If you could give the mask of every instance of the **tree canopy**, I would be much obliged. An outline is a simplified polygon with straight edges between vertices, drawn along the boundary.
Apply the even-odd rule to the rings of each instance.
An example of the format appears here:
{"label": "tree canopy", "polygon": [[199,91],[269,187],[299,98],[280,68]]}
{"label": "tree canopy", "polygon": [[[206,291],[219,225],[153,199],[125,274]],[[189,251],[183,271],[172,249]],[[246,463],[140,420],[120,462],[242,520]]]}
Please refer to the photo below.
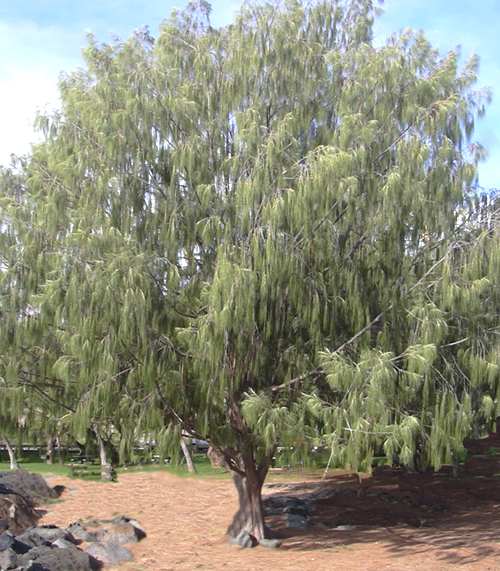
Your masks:
{"label": "tree canopy", "polygon": [[499,411],[498,281],[500,258],[496,196],[482,196],[474,189],[483,149],[472,141],[475,118],[483,113],[488,94],[475,89],[478,64],[476,57],[462,65],[457,51],[442,55],[419,33],[405,30],[376,47],[371,38],[377,10],[371,0],[290,2],[246,5],[229,27],[212,27],[209,5],[202,1],[170,16],[155,39],[144,29],[125,40],[102,45],[90,36],[83,69],[66,75],[60,84],[61,111],[38,121],[46,137],[16,173],[5,171],[2,178],[2,364],[4,389],[57,404],[60,415],[69,413],[75,434],[97,425],[119,431],[123,458],[140,435],[155,434],[166,451],[177,453],[182,432],[208,439],[232,468],[242,504],[229,533],[246,530],[259,541],[265,534],[259,493],[277,445],[293,446],[295,455],[307,455],[313,445],[327,445],[334,463],[369,470],[374,452],[384,450],[389,462],[438,468],[460,453],[465,435],[489,428]]}

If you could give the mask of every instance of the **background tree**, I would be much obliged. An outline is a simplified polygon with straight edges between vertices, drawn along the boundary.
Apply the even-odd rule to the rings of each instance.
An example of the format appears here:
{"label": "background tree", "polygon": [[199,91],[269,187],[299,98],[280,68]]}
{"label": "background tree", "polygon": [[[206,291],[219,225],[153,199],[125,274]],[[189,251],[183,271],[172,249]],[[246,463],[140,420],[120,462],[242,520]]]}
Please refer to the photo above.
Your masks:
{"label": "background tree", "polygon": [[22,187],[30,207],[23,256],[30,271],[29,299],[48,347],[57,342],[50,373],[85,395],[74,410],[74,422],[82,428],[96,422],[119,431],[123,456],[140,434],[156,434],[163,448],[177,456],[182,433],[208,439],[233,472],[241,504],[229,531],[233,536],[245,531],[258,541],[266,535],[260,493],[277,443],[293,445],[296,455],[305,455],[318,440],[331,446],[333,460],[356,469],[367,468],[377,446],[406,464],[439,465],[459,451],[473,424],[487,427],[498,412],[497,278],[499,254],[494,208],[484,221],[473,189],[481,148],[467,146],[487,95],[475,91],[477,59],[459,67],[457,52],[442,56],[419,34],[405,31],[376,48],[371,42],[375,8],[370,0],[245,6],[232,25],[217,30],[209,23],[210,7],[202,1],[170,16],[156,41],[144,30],[125,42],[100,45],[90,37],[85,68],[61,81],[61,113],[39,121],[47,136],[26,165]]}
{"label": "background tree", "polygon": [[[1,276],[3,318],[1,332],[2,349],[1,362],[4,418],[10,417],[16,426],[22,417],[25,435],[30,435],[33,441],[47,445],[47,462],[52,463],[54,439],[63,426],[67,435],[84,444],[90,436],[98,445],[104,479],[111,478],[111,469],[109,433],[111,424],[110,417],[114,418],[114,433],[119,423],[116,416],[120,412],[112,398],[100,399],[100,381],[85,383],[72,375],[71,347],[65,347],[72,323],[54,303],[53,295],[61,297],[59,286],[68,287],[67,269],[73,262],[70,249],[63,249],[63,240],[68,233],[61,220],[52,227],[49,222],[53,213],[45,195],[40,200],[37,196],[36,176],[49,176],[49,171],[33,157],[29,166],[18,164],[18,175],[12,169],[2,172],[2,209],[3,229],[2,240],[3,270]],[[83,295],[83,283],[79,293]],[[40,154],[45,152],[41,146]]]}

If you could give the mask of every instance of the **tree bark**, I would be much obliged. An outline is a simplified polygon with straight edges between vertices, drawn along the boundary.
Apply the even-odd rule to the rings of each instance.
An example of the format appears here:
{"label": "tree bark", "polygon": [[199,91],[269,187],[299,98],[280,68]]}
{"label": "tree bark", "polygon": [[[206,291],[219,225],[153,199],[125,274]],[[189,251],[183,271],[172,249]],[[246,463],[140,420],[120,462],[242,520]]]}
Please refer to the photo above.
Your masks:
{"label": "tree bark", "polygon": [[266,531],[264,519],[264,513],[262,501],[262,487],[268,471],[270,463],[270,458],[259,465],[256,465],[252,453],[247,452],[242,454],[240,463],[243,471],[233,471],[233,480],[238,493],[239,504],[239,508],[232,521],[227,531],[229,536],[235,538],[239,536],[241,532],[245,531],[250,535],[254,543],[259,543],[261,540],[266,538]]}
{"label": "tree bark", "polygon": [[223,455],[214,447],[210,446],[207,451],[207,456],[210,462],[212,468],[216,469],[217,468],[221,468],[227,471],[228,466],[226,461]]}
{"label": "tree bark", "polygon": [[185,438],[181,435],[180,441],[181,447],[184,457],[186,461],[187,467],[189,473],[196,473],[195,465],[194,465],[189,447],[186,442]]}
{"label": "tree bark", "polygon": [[2,438],[4,442],[9,456],[10,464],[10,470],[14,470],[18,469],[18,464],[16,458],[14,449],[11,446],[9,440],[4,435]]}
{"label": "tree bark", "polygon": [[47,444],[46,461],[49,465],[53,464],[54,444],[54,440],[51,434],[47,439]]}
{"label": "tree bark", "polygon": [[62,447],[61,440],[59,435],[57,435],[56,438],[57,455],[59,464],[62,465],[64,464],[64,453]]}
{"label": "tree bark", "polygon": [[109,463],[106,449],[105,444],[98,430],[94,428],[94,432],[97,440],[99,450],[99,454],[101,467],[101,479],[104,481],[113,481],[113,469],[111,464]]}

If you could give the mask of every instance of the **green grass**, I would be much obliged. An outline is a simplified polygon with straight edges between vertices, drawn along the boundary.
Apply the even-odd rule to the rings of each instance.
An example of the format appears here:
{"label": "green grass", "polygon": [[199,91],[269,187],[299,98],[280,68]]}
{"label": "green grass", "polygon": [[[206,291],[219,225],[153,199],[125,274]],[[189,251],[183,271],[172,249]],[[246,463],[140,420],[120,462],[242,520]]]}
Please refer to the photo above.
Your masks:
{"label": "green grass", "polygon": [[[37,462],[29,461],[25,462],[21,461],[17,464],[22,468],[28,471],[41,474],[42,475],[54,475],[69,476],[69,467],[64,465],[59,464],[55,464],[49,465],[43,462]],[[9,463],[0,462],[0,471],[9,471],[10,467]]]}
{"label": "green grass", "polygon": [[126,466],[116,468],[118,475],[125,473],[137,473],[163,471],[173,474],[180,477],[187,477],[194,478],[198,477],[209,478],[227,478],[231,476],[221,469],[213,469],[206,455],[202,454],[195,454],[193,459],[196,469],[196,474],[189,473],[185,464],[153,464]]}
{"label": "green grass", "polygon": [[[132,474],[151,473],[161,471],[180,477],[187,478],[220,479],[231,479],[231,473],[220,469],[213,469],[206,455],[202,454],[194,454],[193,459],[197,471],[194,475],[188,472],[185,464],[149,464],[122,466],[116,467],[118,480],[122,474]],[[297,467],[281,472],[270,472],[267,481],[274,482],[292,480],[302,477],[321,477],[325,467],[316,465],[307,465],[302,467]],[[46,476],[53,475],[71,478],[71,471],[68,465],[56,463],[49,465],[41,461],[26,460],[19,462],[19,466],[28,471]],[[81,474],[72,478],[89,481],[101,481],[98,474]],[[9,471],[9,464],[5,462],[0,462],[0,471]],[[334,473],[335,469],[331,468],[330,473]],[[93,470],[99,466],[92,466]]]}
{"label": "green grass", "polygon": [[[164,471],[180,477],[187,477],[220,478],[225,479],[231,476],[222,470],[212,468],[208,459],[205,455],[195,455],[194,460],[197,472],[193,475],[188,472],[185,464],[178,465],[172,464],[154,464],[123,466],[116,467],[118,477],[122,474]],[[50,465],[43,462],[31,461],[19,461],[19,466],[24,469],[31,472],[40,474],[44,476],[53,475],[71,477],[70,467],[66,465],[57,463]],[[99,475],[85,475],[83,474],[73,479],[93,480],[100,481]],[[0,471],[9,471],[10,467],[8,463],[0,462]]]}

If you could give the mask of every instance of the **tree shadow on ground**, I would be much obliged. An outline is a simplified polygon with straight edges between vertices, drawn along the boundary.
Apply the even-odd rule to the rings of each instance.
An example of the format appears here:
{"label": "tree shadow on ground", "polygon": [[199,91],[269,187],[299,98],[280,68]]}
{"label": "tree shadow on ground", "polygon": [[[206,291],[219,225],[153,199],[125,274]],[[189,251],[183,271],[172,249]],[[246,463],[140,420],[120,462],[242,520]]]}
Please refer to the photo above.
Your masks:
{"label": "tree shadow on ground", "polygon": [[500,535],[498,531],[500,520],[500,478],[466,475],[454,480],[449,474],[407,474],[393,469],[378,477],[367,479],[360,485],[356,477],[334,477],[325,481],[291,485],[282,489],[270,486],[271,490],[281,490],[269,497],[290,496],[302,499],[312,508],[308,529],[303,531],[287,529],[282,516],[269,517],[269,522],[278,537],[284,539],[283,550],[337,550],[360,544],[382,543],[395,558],[432,552],[442,561],[454,565],[468,565],[493,556],[500,557]]}

